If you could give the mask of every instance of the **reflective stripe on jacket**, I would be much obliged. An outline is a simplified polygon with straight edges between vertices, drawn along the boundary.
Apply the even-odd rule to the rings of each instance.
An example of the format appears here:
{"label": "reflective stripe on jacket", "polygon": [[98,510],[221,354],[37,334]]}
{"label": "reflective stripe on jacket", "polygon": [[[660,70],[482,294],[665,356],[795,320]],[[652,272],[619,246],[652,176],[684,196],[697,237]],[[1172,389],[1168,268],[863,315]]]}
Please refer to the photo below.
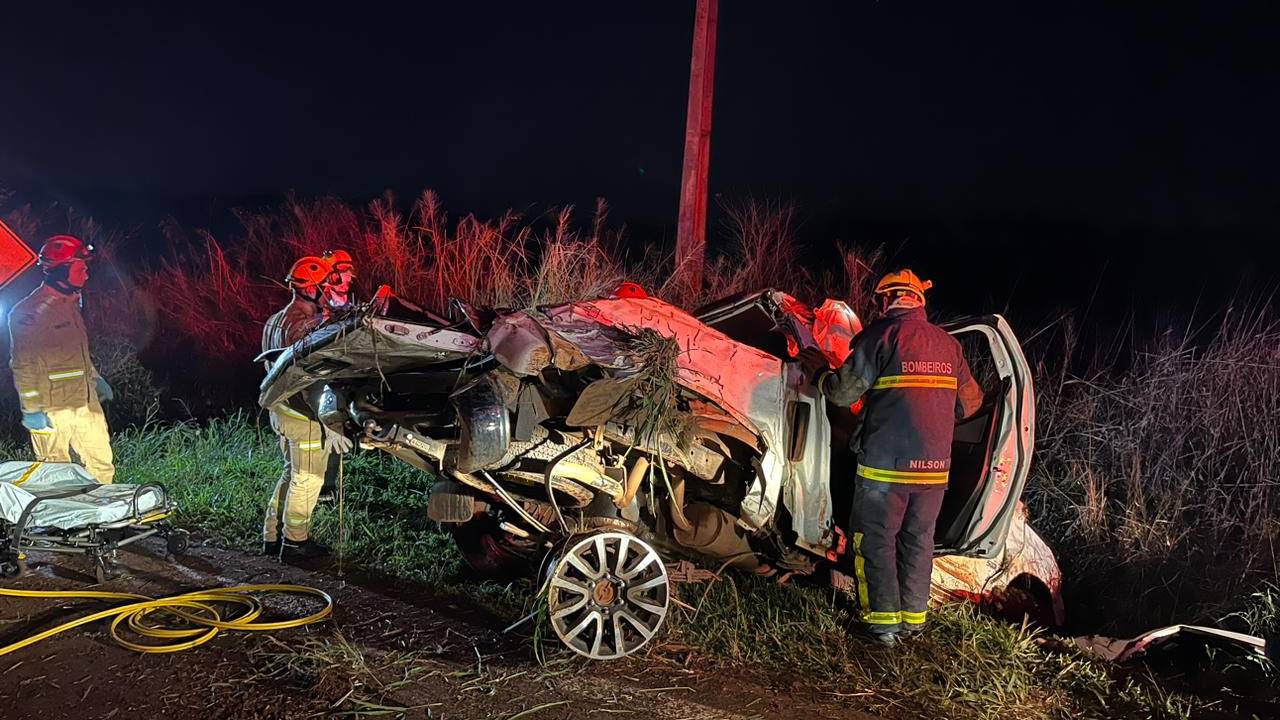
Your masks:
{"label": "reflective stripe on jacket", "polygon": [[43,284],[13,307],[8,319],[10,338],[10,366],[23,413],[48,409],[86,407],[96,395],[95,385],[97,373],[90,358],[87,334],[81,313],[79,293],[65,294]]}
{"label": "reflective stripe on jacket", "polygon": [[958,342],[945,331],[929,322],[923,308],[892,308],[885,316],[868,326],[854,340],[847,361],[824,380],[823,391],[832,402],[845,407],[866,394],[860,435],[855,435],[855,450],[861,450],[857,472],[864,479],[887,483],[920,484],[945,484],[949,477],[952,438],[956,419],[971,416],[980,407],[983,393],[970,372]]}

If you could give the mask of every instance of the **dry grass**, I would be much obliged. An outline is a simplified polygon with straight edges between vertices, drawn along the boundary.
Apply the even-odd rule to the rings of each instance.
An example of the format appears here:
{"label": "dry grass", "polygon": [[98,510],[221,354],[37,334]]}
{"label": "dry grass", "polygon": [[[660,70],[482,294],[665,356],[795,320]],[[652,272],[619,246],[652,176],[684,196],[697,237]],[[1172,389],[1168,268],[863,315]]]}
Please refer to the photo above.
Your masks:
{"label": "dry grass", "polygon": [[333,197],[307,201],[291,197],[276,209],[236,212],[241,231],[222,240],[205,231],[188,232],[172,223],[165,227],[171,250],[160,268],[145,274],[142,281],[166,320],[190,338],[204,357],[214,361],[242,360],[256,353],[262,321],[288,299],[282,280],[295,257],[346,248],[358,263],[357,293],[368,298],[377,283],[386,282],[400,295],[438,312],[446,312],[452,297],[485,307],[528,307],[601,296],[625,279],[637,281],[661,297],[690,308],[734,292],[772,287],[787,288],[816,303],[827,295],[853,300],[856,307],[869,308],[870,288],[879,265],[879,251],[863,255],[851,249],[840,248],[841,271],[811,272],[804,261],[795,236],[795,211],[789,204],[749,202],[727,207],[729,241],[720,255],[712,258],[703,287],[689,290],[672,281],[671,258],[653,249],[634,262],[623,253],[622,231],[609,229],[606,204],[599,200],[587,230],[577,228],[572,207],[528,219],[510,211],[490,221],[469,214],[453,222],[435,192],[425,191],[405,213],[390,195],[377,199],[361,210]]}
{"label": "dry grass", "polygon": [[834,255],[812,252],[801,245],[797,238],[799,215],[795,206],[786,202],[750,198],[742,201],[729,201],[722,204],[725,220],[725,242],[718,255],[713,256],[707,265],[703,287],[691,296],[678,294],[684,289],[669,282],[663,286],[663,296],[676,304],[691,308],[731,294],[771,287],[781,289],[816,307],[826,298],[846,300],[865,320],[874,316],[877,307],[873,299],[873,287],[885,268],[883,247],[865,248],[842,244],[836,246]]}
{"label": "dry grass", "polygon": [[851,706],[889,717],[1064,720],[1068,718],[1208,718],[1209,702],[1165,690],[1144,674],[1109,666],[1061,643],[1047,643],[1042,632],[987,617],[970,604],[947,605],[931,614],[931,633],[887,651],[852,637],[845,631],[852,620],[847,602],[837,600],[830,589],[801,586],[781,586],[769,579],[727,574],[720,581],[688,598],[697,605],[697,612],[674,611],[668,631],[677,640],[740,663],[803,672],[816,682],[828,685]]}
{"label": "dry grass", "polygon": [[[211,417],[251,403],[257,367],[249,361],[257,354],[263,320],[289,300],[283,279],[295,258],[342,247],[352,253],[357,263],[356,293],[367,298],[383,281],[405,297],[445,315],[452,297],[485,307],[527,307],[601,296],[625,279],[638,282],[658,296],[691,309],[733,291],[781,287],[817,304],[826,296],[845,298],[867,318],[869,291],[880,257],[879,251],[863,254],[842,247],[837,258],[806,258],[795,237],[796,210],[786,204],[749,201],[728,208],[727,239],[715,247],[704,286],[691,290],[671,282],[673,256],[652,246],[637,257],[628,256],[622,230],[609,225],[607,205],[599,199],[588,223],[577,224],[571,207],[527,218],[510,211],[490,221],[471,215],[451,220],[436,193],[425,191],[406,207],[387,195],[360,207],[334,197],[307,200],[288,195],[278,207],[234,210],[239,229],[221,237],[168,220],[160,225],[168,245],[161,260],[137,236],[106,232],[91,219],[59,206],[38,210],[28,205],[8,210],[5,220],[28,240],[69,231],[91,240],[100,249],[84,308],[92,339],[117,338],[118,345],[136,347],[172,388],[162,412],[189,417]],[[131,424],[145,419],[161,395],[149,383],[137,393],[147,401],[115,419]],[[14,301],[26,290],[14,286],[5,300]],[[829,269],[818,273],[804,268],[820,263]],[[0,209],[13,197],[0,191]],[[38,282],[34,272],[23,281]]]}
{"label": "dry grass", "polygon": [[730,244],[722,255],[711,259],[706,268],[706,285],[722,296],[763,287],[796,288],[808,289],[816,287],[813,274],[806,265],[796,261],[803,256],[796,235],[797,212],[793,205],[776,201],[722,202]]}
{"label": "dry grass", "polygon": [[[1122,372],[1095,361],[1090,371],[1072,375],[1060,361],[1041,365],[1037,467],[1028,492],[1037,526],[1055,541],[1073,592],[1068,601],[1076,619],[1090,626],[1130,631],[1167,623],[1211,620],[1238,606],[1239,599],[1277,577],[1275,549],[1280,530],[1280,326],[1267,311],[1228,309],[1213,327],[1167,334],[1144,346],[1130,348],[1131,364]],[[1073,343],[1069,329],[1061,356],[1070,356]]]}
{"label": "dry grass", "polygon": [[436,194],[427,190],[405,214],[390,195],[376,200],[360,211],[333,197],[310,201],[290,197],[278,208],[261,212],[237,211],[241,233],[224,241],[198,230],[193,241],[177,227],[169,226],[170,252],[162,267],[146,275],[144,281],[168,320],[190,337],[207,357],[227,359],[251,356],[258,345],[262,320],[289,299],[283,280],[294,258],[338,248],[347,249],[355,258],[358,275],[355,288],[364,297],[370,296],[378,283],[388,283],[399,295],[442,313],[454,296],[485,307],[523,307],[605,293],[624,277],[623,267],[606,249],[609,239],[603,224],[603,203],[588,235],[575,231],[571,207],[558,211],[548,223],[527,222],[510,212],[490,222],[469,215],[451,223]]}

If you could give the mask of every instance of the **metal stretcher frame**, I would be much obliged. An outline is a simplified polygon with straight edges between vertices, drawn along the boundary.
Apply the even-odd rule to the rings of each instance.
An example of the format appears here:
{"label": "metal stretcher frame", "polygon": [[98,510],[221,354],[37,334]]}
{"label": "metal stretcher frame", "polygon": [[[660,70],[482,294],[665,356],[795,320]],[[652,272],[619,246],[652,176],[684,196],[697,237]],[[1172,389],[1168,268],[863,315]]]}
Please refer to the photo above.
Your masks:
{"label": "metal stretcher frame", "polygon": [[[166,520],[178,507],[160,483],[146,483],[135,486],[130,502],[131,512],[127,517],[108,523],[92,523],[71,530],[33,528],[28,525],[36,509],[42,501],[74,498],[100,486],[95,482],[65,491],[37,497],[25,506],[16,524],[0,519],[0,576],[15,577],[26,572],[26,553],[30,551],[83,554],[93,560],[97,582],[105,582],[108,566],[108,561],[118,549],[158,534],[166,539],[168,550],[175,555],[184,553],[188,545],[188,532],[172,527]],[[160,501],[145,511],[141,509],[140,500],[148,491],[159,493]]]}

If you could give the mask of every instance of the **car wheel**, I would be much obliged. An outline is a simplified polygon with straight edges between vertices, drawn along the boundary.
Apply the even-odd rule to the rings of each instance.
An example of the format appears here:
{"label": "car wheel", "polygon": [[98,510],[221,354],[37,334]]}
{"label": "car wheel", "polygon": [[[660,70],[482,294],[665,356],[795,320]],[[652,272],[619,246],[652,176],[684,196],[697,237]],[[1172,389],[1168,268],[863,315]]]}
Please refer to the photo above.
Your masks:
{"label": "car wheel", "polygon": [[462,524],[445,524],[467,567],[477,575],[486,579],[507,580],[530,576],[534,571],[537,558],[537,545],[531,541],[517,537],[501,529],[497,520],[487,515]]}
{"label": "car wheel", "polygon": [[591,659],[617,659],[636,652],[658,632],[665,620],[670,600],[668,575],[662,559],[651,546],[628,533],[603,532],[581,538],[569,546],[552,568],[547,597],[547,610],[553,631],[566,646],[578,654]]}

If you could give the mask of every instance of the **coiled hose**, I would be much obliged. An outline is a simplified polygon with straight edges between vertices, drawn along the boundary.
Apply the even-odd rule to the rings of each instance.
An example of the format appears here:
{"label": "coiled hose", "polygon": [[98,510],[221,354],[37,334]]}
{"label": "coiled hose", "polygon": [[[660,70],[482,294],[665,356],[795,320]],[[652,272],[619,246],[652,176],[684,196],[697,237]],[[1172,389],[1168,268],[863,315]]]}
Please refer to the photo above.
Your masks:
{"label": "coiled hose", "polygon": [[[333,598],[323,591],[305,586],[282,584],[259,584],[191,592],[163,598],[155,598],[129,593],[98,591],[59,591],[0,589],[0,596],[46,599],[128,600],[133,602],[78,618],[4,647],[0,647],[0,656],[14,652],[76,627],[111,617],[110,634],[117,644],[140,653],[172,653],[194,648],[211,640],[223,631],[263,632],[299,627],[323,621],[332,615]],[[315,613],[299,618],[268,622],[257,622],[265,609],[260,600],[250,593],[277,593],[311,595],[321,599],[325,606]],[[186,621],[186,627],[146,621],[152,613],[169,615]],[[124,628],[138,636],[168,641],[160,644],[144,644],[132,641],[121,634]],[[239,606],[243,611],[225,619],[218,609],[219,605]]]}

